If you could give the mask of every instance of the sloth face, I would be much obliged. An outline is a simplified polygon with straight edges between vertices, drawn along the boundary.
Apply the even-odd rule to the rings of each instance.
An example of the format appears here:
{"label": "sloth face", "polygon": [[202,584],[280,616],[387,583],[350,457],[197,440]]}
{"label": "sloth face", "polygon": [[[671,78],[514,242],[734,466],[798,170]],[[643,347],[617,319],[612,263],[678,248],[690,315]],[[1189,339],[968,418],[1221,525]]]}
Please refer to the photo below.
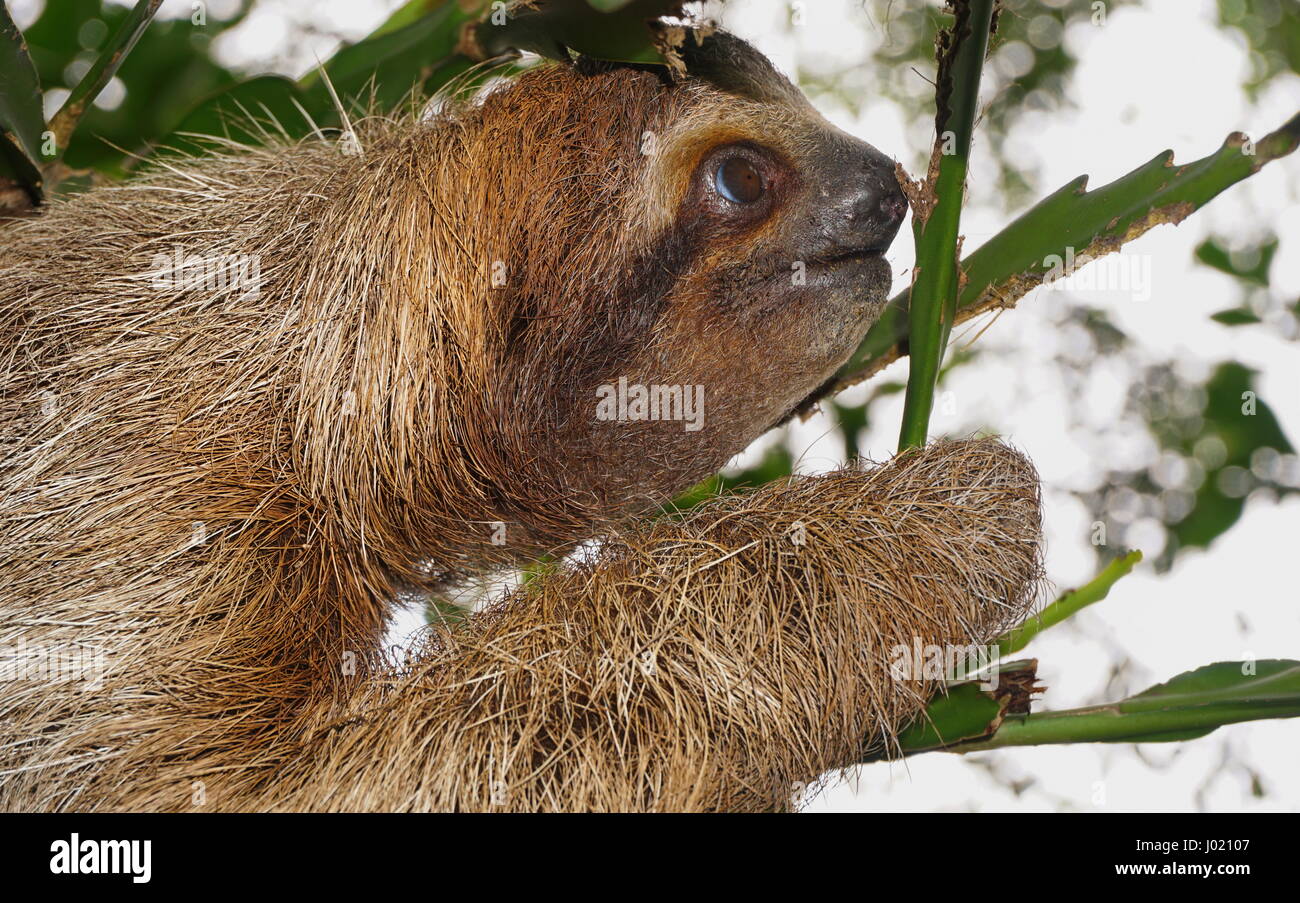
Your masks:
{"label": "sloth face", "polygon": [[672,90],[660,120],[657,145],[633,183],[632,196],[650,201],[636,207],[644,221],[643,254],[670,275],[647,339],[617,370],[652,399],[657,386],[668,392],[694,387],[704,413],[689,434],[662,411],[651,410],[645,422],[605,429],[605,440],[618,428],[625,439],[640,432],[641,440],[697,476],[708,473],[790,412],[847,360],[881,311],[890,289],[891,269],[884,257],[908,209],[891,160],[874,148],[832,126],[751,47],[722,35],[708,57],[687,59],[696,79]]}

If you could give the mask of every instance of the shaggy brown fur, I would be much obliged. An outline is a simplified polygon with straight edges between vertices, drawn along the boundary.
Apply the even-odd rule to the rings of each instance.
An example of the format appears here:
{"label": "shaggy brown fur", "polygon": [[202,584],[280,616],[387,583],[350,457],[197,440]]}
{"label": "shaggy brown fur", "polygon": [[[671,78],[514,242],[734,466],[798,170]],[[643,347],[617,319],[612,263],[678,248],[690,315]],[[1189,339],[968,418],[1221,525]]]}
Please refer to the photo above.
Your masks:
{"label": "shaggy brown fur", "polygon": [[[427,121],[372,119],[358,126],[359,155],[318,140],[259,149],[220,145],[202,159],[161,161],[139,179],[63,202],[0,233],[0,654],[12,677],[0,701],[0,805],[8,809],[763,809],[783,806],[791,782],[850,761],[860,744],[889,735],[933,688],[886,681],[880,659],[892,641],[979,642],[1024,614],[1036,575],[1037,485],[1026,462],[990,442],[930,449],[876,473],[847,472],[712,504],[683,524],[649,524],[606,544],[595,563],[562,569],[453,633],[438,631],[415,661],[389,668],[377,648],[396,595],[590,538],[707,475],[834,373],[878,311],[887,282],[879,260],[835,261],[813,239],[822,164],[876,153],[831,128],[755,53],[723,36],[690,78],[669,86],[647,71],[544,68]],[[744,222],[718,215],[694,174],[716,147],[749,141],[772,163],[774,211]],[[592,416],[595,388],[624,376],[631,383],[706,386],[705,429],[691,433],[676,422],[603,423]],[[261,278],[199,287],[169,284],[155,256],[252,255]],[[91,681],[32,679],[31,665],[81,651],[105,666]],[[810,531],[806,547],[782,544],[794,520]],[[808,284],[791,285],[791,260],[808,260]]]}
{"label": "shaggy brown fur", "polygon": [[619,537],[592,564],[565,569],[501,601],[465,631],[435,631],[410,667],[381,681],[365,682],[334,724],[313,734],[254,804],[268,807],[370,808],[380,787],[386,804],[399,808],[522,811],[555,810],[768,811],[789,806],[798,788],[828,770],[846,766],[918,713],[937,683],[896,679],[890,672],[889,652],[899,645],[948,646],[988,641],[1022,618],[1033,599],[1038,573],[1038,487],[1032,466],[996,441],[938,444],[874,470],[854,470],[767,487],[750,495],[714,500],[680,523],[654,522]]}

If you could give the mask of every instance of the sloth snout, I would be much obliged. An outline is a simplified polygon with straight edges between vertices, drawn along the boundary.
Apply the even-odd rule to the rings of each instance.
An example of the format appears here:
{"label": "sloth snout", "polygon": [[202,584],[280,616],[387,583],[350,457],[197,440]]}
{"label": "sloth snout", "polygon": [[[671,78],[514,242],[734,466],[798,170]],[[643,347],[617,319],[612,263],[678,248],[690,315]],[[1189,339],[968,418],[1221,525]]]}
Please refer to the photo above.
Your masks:
{"label": "sloth snout", "polygon": [[882,177],[869,177],[851,188],[842,208],[844,212],[841,235],[836,237],[845,247],[859,248],[868,252],[882,253],[888,248],[897,234],[908,208],[906,199],[892,173]]}
{"label": "sloth snout", "polygon": [[908,210],[908,202],[897,180],[894,162],[870,145],[855,140],[839,143],[823,158],[819,174],[827,204],[822,209],[821,232],[836,256],[855,256],[883,253],[892,243]]}

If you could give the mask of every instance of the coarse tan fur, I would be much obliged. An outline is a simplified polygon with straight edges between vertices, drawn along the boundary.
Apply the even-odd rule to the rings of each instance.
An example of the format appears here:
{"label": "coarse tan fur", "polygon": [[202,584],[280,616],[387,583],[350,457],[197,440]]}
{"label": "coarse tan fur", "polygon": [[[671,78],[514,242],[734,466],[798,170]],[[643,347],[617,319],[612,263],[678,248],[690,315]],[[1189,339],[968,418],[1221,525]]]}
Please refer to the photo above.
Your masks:
{"label": "coarse tan fur", "polygon": [[[893,645],[983,643],[1026,614],[1038,579],[1038,481],[1026,460],[993,440],[936,444],[873,470],[856,468],[708,502],[684,518],[628,520],[706,476],[792,409],[841,365],[878,312],[888,280],[855,264],[810,263],[808,284],[789,287],[820,189],[805,163],[867,147],[830,127],[758,53],[722,35],[683,80],[627,67],[544,66],[431,116],[372,117],[355,125],[357,154],[319,137],[255,148],[217,140],[198,158],[161,157],[130,181],[67,199],[0,229],[0,660],[0,807],[10,810],[769,810],[787,807],[793,786],[851,762],[919,712],[936,684],[890,677],[886,658]],[[411,658],[388,662],[379,647],[397,598],[601,537],[601,542],[456,627],[436,626]],[[740,226],[712,214],[693,175],[701,159],[725,142],[759,142],[786,171],[776,212]],[[703,430],[670,421],[608,422],[592,417],[597,386],[627,382],[706,387]],[[255,261],[257,277],[185,282],[171,263],[178,251],[213,261]]]}

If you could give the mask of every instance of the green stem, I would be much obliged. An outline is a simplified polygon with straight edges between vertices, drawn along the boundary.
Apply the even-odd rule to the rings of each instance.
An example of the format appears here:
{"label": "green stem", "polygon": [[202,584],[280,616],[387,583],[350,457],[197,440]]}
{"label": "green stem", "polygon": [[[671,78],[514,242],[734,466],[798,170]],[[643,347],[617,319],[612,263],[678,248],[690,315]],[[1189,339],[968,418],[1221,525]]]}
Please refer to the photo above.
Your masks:
{"label": "green stem", "polygon": [[993,736],[986,739],[945,747],[944,751],[966,753],[1010,747],[1087,742],[1162,742],[1186,740],[1202,736],[1223,725],[1247,721],[1300,716],[1300,709],[1294,704],[1262,702],[1255,705],[1210,705],[1140,712],[1122,711],[1114,704],[1019,716],[1008,716]]}
{"label": "green stem", "polygon": [[1112,561],[1092,580],[1080,588],[1067,592],[1046,608],[1038,615],[1020,626],[1003,634],[995,642],[1002,655],[1011,655],[1023,649],[1041,632],[1069,618],[1083,608],[1106,598],[1110,590],[1117,581],[1129,573],[1143,557],[1141,551],[1133,551]]}
{"label": "green stem", "polygon": [[54,133],[57,151],[55,160],[60,159],[78,123],[88,107],[113,77],[152,19],[163,0],[139,0],[116,31],[94,63],[74,88],[62,106],[50,121],[50,130]]}
{"label": "green stem", "polygon": [[955,19],[951,34],[951,44],[941,52],[936,100],[936,135],[931,172],[922,191],[934,198],[931,210],[913,209],[917,266],[912,292],[912,317],[909,341],[910,367],[898,450],[924,445],[943,354],[956,313],[958,285],[958,232],[983,60],[986,52],[994,4],[993,0],[953,0]]}

